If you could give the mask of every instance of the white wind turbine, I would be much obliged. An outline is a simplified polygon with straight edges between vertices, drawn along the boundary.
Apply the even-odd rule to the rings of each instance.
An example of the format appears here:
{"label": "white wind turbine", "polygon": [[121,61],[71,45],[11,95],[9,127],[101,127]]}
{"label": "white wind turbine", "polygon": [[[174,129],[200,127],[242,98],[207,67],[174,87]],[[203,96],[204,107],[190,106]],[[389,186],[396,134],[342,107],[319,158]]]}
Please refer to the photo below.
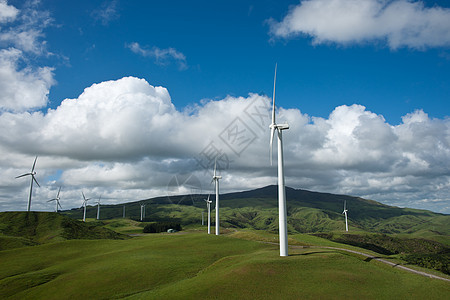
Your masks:
{"label": "white wind turbine", "polygon": [[40,186],[35,177],[36,173],[34,170],[38,156],[36,156],[30,173],[26,173],[16,177],[14,178],[18,178],[26,176],[31,175],[30,191],[29,196],[27,210],[29,212],[31,208],[31,200],[32,196],[33,180],[40,188]]}
{"label": "white wind turbine", "polygon": [[100,204],[101,196],[100,196],[98,201],[96,201],[97,207],[97,220],[99,220],[100,216]]}
{"label": "white wind turbine", "polygon": [[86,216],[86,209],[87,201],[91,200],[90,199],[90,198],[87,199],[82,191],[83,199],[84,212],[83,217],[83,222],[85,222]]}
{"label": "white wind turbine", "polygon": [[60,201],[60,196],[59,196],[61,188],[62,187],[60,187],[57,194],[55,198],[48,200],[47,202],[55,201],[56,203],[55,212],[58,212],[58,205],[62,210],[62,208],[59,201]]}
{"label": "white wind turbine", "polygon": [[348,210],[346,208],[346,201],[344,201],[344,209],[342,214],[346,215],[345,216],[346,230],[347,232],[348,230],[348,225],[347,214]]}
{"label": "white wind turbine", "polygon": [[208,234],[210,234],[211,230],[211,216],[210,218],[211,205],[212,201],[210,199],[210,195],[208,195],[208,198],[203,200],[205,201],[207,205],[208,217]]}
{"label": "white wind turbine", "polygon": [[216,233],[214,234],[218,235],[220,234],[219,229],[219,187],[219,181],[222,177],[217,175],[216,172],[216,164],[217,160],[215,161],[213,177],[212,182],[213,180],[215,184],[216,198],[215,215],[216,229]]}
{"label": "white wind turbine", "polygon": [[275,67],[273,98],[272,122],[269,128],[271,129],[270,144],[270,160],[272,166],[272,149],[275,132],[277,133],[278,141],[278,189],[279,223],[279,232],[280,252],[280,256],[288,256],[288,249],[287,226],[287,219],[286,200],[285,193],[284,170],[283,152],[282,137],[282,131],[290,128],[287,123],[283,124],[277,124],[275,120],[275,92],[276,78],[277,64]]}

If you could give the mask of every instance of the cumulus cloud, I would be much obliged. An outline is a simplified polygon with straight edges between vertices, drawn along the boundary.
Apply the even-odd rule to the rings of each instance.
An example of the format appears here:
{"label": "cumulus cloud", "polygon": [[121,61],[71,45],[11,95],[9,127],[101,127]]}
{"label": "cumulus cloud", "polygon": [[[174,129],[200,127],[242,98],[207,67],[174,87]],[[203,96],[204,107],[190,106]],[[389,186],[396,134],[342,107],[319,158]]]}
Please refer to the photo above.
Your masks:
{"label": "cumulus cloud", "polygon": [[[37,170],[42,189],[36,189],[36,209],[51,209],[44,200],[52,198],[59,185],[63,186],[67,204],[71,207],[79,205],[81,189],[94,196],[101,194],[106,203],[116,203],[178,193],[182,191],[211,192],[210,175],[214,156],[218,157],[223,180],[223,192],[243,190],[276,183],[276,167],[271,167],[269,161],[269,148],[270,98],[250,93],[247,97],[229,97],[216,101],[205,101],[187,112],[176,109],[166,88],[150,85],[147,81],[132,76],[91,85],[77,99],[65,99],[60,106],[45,113],[11,112],[0,115],[0,166],[3,175],[0,181],[4,194],[0,196],[0,209],[19,209],[25,207],[28,183],[13,178],[30,169],[35,154],[39,155]],[[339,106],[326,118],[311,117],[296,109],[277,109],[277,120],[289,122],[291,128],[284,132],[286,176],[287,185],[298,188],[361,196],[391,204],[427,208],[449,213],[443,205],[450,190],[450,119],[432,119],[421,110],[405,115],[400,125],[391,125],[381,116],[357,104]],[[185,185],[178,187],[177,182]]]}
{"label": "cumulus cloud", "polygon": [[187,64],[185,55],[173,48],[161,49],[155,46],[151,48],[146,47],[142,47],[139,43],[135,42],[126,45],[131,51],[135,53],[144,57],[149,57],[154,58],[156,63],[160,65],[168,65],[171,61],[175,61],[179,66],[181,70],[187,69]]}
{"label": "cumulus cloud", "polygon": [[426,7],[422,1],[398,0],[389,1],[385,0],[306,0],[291,8],[287,14],[281,22],[270,20],[270,32],[274,37],[289,38],[300,35],[312,36],[314,44],[333,43],[346,45],[354,43],[359,44],[369,42],[386,42],[391,49],[406,47],[417,49],[433,47],[441,47],[450,45],[450,9],[437,6]]}

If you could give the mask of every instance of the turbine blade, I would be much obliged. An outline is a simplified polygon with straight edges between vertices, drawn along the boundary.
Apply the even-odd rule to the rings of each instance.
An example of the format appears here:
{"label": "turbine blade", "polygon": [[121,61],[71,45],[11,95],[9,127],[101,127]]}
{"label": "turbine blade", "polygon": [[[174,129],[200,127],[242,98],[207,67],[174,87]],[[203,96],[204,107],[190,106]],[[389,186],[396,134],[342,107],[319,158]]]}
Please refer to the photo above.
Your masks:
{"label": "turbine blade", "polygon": [[210,198],[210,194],[209,193],[207,200],[208,202]]}
{"label": "turbine blade", "polygon": [[57,204],[62,210],[62,207],[59,202],[58,200]]}
{"label": "turbine blade", "polygon": [[32,173],[32,181],[33,179],[38,186],[39,188],[40,186],[34,175]]}
{"label": "turbine blade", "polygon": [[38,156],[36,156],[33,164],[31,172],[33,172],[35,168],[35,166]]}
{"label": "turbine blade", "polygon": [[25,177],[23,176],[31,175],[31,173],[25,173],[27,174],[23,174],[19,176],[15,177],[16,178]]}
{"label": "turbine blade", "polygon": [[49,199],[51,200],[47,200],[47,202],[55,201],[57,199]]}
{"label": "turbine blade", "polygon": [[270,163],[272,167],[273,164],[273,141],[275,132],[275,128],[273,127],[271,128],[270,145]]}
{"label": "turbine blade", "polygon": [[217,157],[215,158],[214,171],[214,178],[216,175],[216,167]]}
{"label": "turbine blade", "polygon": [[277,68],[277,64],[276,62],[275,69],[274,78],[273,95],[273,102],[272,119],[272,124],[275,124],[275,95],[276,79]]}
{"label": "turbine blade", "polygon": [[346,209],[346,201],[344,201],[344,212]]}
{"label": "turbine blade", "polygon": [[58,198],[61,190],[61,188],[60,186],[56,197],[57,198]]}
{"label": "turbine blade", "polygon": [[84,201],[87,201],[83,191],[82,192],[82,193]]}

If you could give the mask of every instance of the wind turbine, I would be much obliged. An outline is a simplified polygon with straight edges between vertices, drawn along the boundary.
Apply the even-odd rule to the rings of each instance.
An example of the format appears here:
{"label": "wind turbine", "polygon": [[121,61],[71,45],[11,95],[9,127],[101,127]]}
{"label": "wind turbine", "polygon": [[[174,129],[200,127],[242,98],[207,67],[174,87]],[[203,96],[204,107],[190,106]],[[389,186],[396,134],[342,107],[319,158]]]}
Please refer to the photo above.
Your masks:
{"label": "wind turbine", "polygon": [[123,205],[123,218],[125,218],[125,205]]}
{"label": "wind turbine", "polygon": [[58,212],[58,205],[62,210],[62,208],[59,201],[60,199],[59,195],[60,193],[61,187],[60,187],[57,194],[55,198],[49,200],[46,202],[56,201],[55,213],[56,212]]}
{"label": "wind turbine", "polygon": [[100,196],[98,201],[96,202],[97,206],[97,220],[99,220],[100,216],[100,204],[101,196]]}
{"label": "wind turbine", "polygon": [[31,175],[30,191],[29,196],[27,210],[29,213],[31,206],[32,191],[33,185],[33,180],[40,188],[40,186],[35,177],[36,173],[34,170],[38,156],[36,156],[30,173],[26,173],[16,177],[14,178],[18,178],[26,176]]}
{"label": "wind turbine", "polygon": [[89,202],[90,198],[87,199],[82,191],[83,199],[84,199],[83,201],[84,211],[83,218],[83,222],[85,222],[86,214],[86,205],[88,200]]}
{"label": "wind turbine", "polygon": [[279,232],[280,252],[280,256],[288,256],[288,249],[287,226],[287,218],[286,201],[285,192],[284,169],[283,153],[282,134],[283,130],[289,129],[289,125],[287,123],[283,124],[277,124],[275,120],[275,93],[276,79],[277,63],[275,69],[274,82],[273,99],[272,122],[269,127],[271,129],[270,142],[270,160],[272,165],[273,140],[276,131],[278,139],[278,189],[279,223]]}
{"label": "wind turbine", "polygon": [[210,199],[210,195],[208,195],[208,198],[203,200],[205,201],[207,205],[208,215],[208,234],[210,234],[211,230],[211,216],[210,218],[211,205],[212,201]]}
{"label": "wind turbine", "polygon": [[346,208],[346,201],[344,201],[344,209],[342,214],[346,215],[345,216],[346,230],[348,233],[348,225],[347,214],[348,210]]}
{"label": "wind turbine", "polygon": [[216,166],[217,158],[215,161],[213,177],[212,182],[213,180],[215,184],[216,198],[215,215],[216,229],[216,233],[214,234],[218,235],[220,234],[219,229],[219,186],[219,181],[222,177],[217,175],[216,172]]}

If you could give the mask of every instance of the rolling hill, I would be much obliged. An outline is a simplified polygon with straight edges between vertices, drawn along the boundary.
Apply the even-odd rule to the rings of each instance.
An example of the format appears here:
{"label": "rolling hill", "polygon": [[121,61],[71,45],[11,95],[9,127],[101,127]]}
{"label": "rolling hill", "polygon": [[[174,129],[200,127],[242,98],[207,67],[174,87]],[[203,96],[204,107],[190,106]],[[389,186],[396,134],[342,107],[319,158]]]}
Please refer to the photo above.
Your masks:
{"label": "rolling hill", "polygon": [[[441,214],[423,210],[393,207],[378,202],[357,197],[307,191],[286,187],[288,214],[288,229],[290,233],[311,233],[335,231],[341,231],[345,227],[342,213],[344,201],[347,201],[350,231],[362,231],[389,234],[403,234],[414,235],[418,237],[433,237],[438,240],[442,237],[450,235],[450,215]],[[277,186],[269,186],[249,191],[221,194],[221,226],[233,228],[249,228],[263,230],[276,231],[278,227],[277,198]],[[146,221],[177,221],[184,225],[197,224],[201,223],[201,214],[206,208],[203,200],[208,195],[180,195],[182,196],[160,197],[143,200],[147,204],[146,213]],[[101,219],[122,218],[123,204],[120,205],[104,205],[101,209]],[[126,203],[126,216],[137,218],[141,215],[139,201]],[[80,208],[62,212],[70,217],[79,219],[83,216]],[[90,217],[96,217],[96,206],[89,206],[86,213]]]}
{"label": "rolling hill", "polygon": [[98,224],[92,222],[86,223],[75,220],[61,214],[45,212],[0,212],[0,250],[16,248],[26,246],[42,244],[73,239],[123,239],[128,237],[103,227]]}
{"label": "rolling hill", "polygon": [[[126,240],[71,240],[12,250],[0,251],[0,293],[3,299],[202,299],[390,299],[446,299],[450,291],[449,282],[410,273],[349,252],[317,246],[291,249],[290,257],[279,257],[277,245],[246,240],[227,235],[217,236],[191,232],[186,234],[151,234]],[[300,240],[307,238],[310,243],[317,244],[329,242],[320,238],[298,234]]]}

